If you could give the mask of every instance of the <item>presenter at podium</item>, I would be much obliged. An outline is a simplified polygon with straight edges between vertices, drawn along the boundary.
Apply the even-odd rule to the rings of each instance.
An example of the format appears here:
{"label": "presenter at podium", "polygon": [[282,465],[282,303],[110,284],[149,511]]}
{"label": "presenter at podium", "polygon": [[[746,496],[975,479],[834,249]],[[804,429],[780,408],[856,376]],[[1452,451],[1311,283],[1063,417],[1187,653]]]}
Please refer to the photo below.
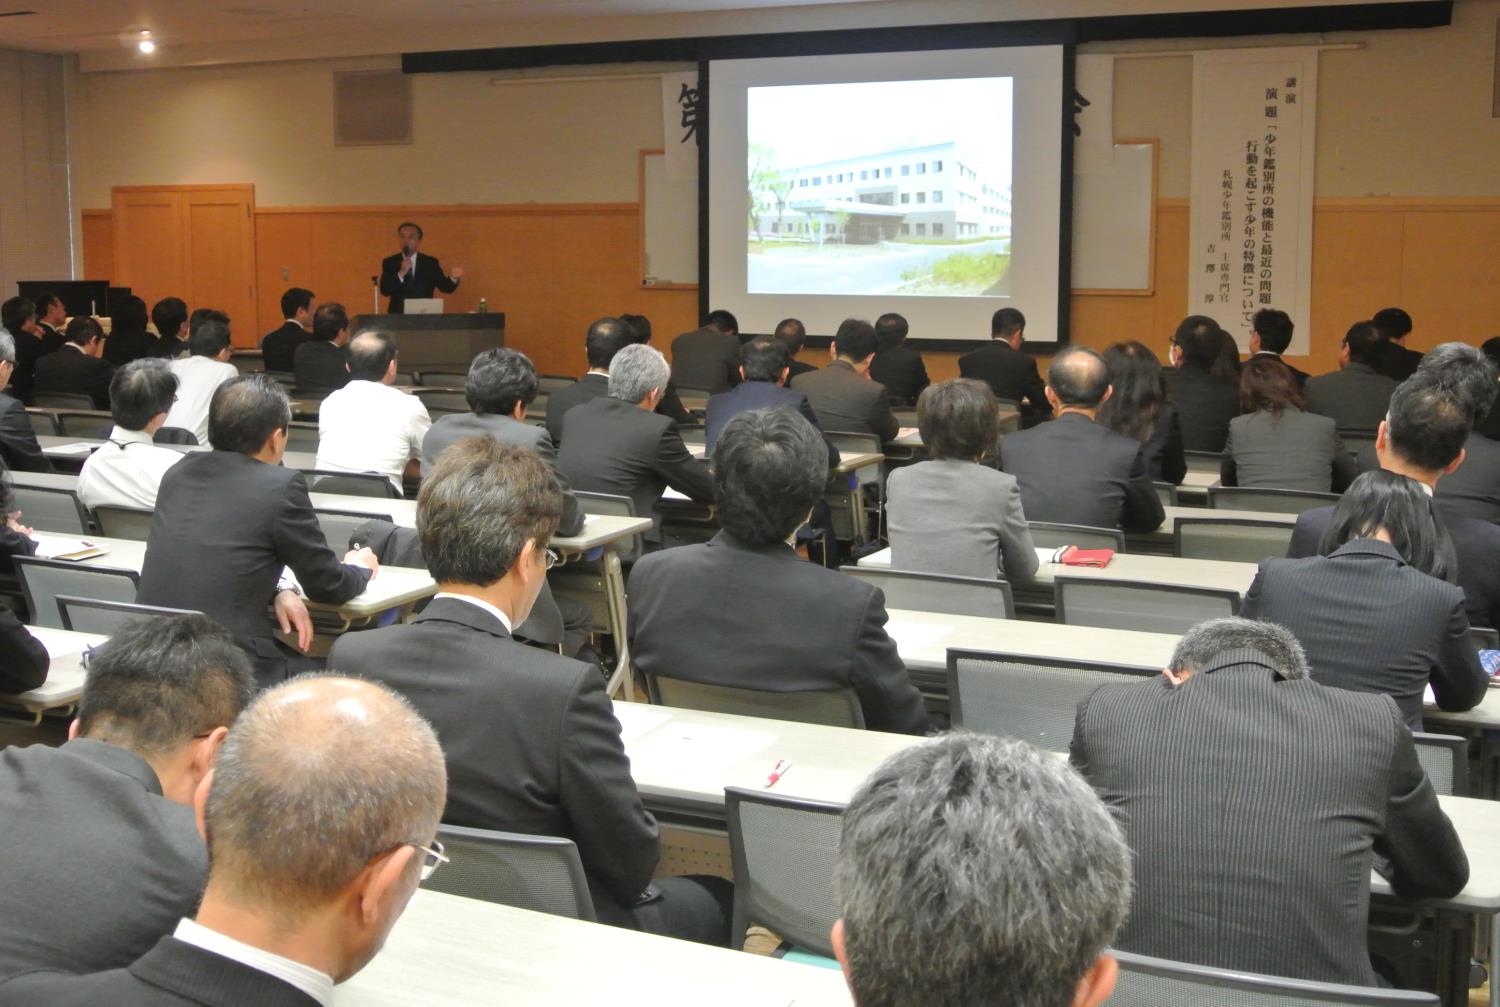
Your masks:
{"label": "presenter at podium", "polygon": [[379,285],[380,293],[389,297],[388,312],[394,314],[404,313],[405,301],[410,298],[424,299],[433,297],[436,291],[449,295],[456,290],[464,273],[463,267],[456,267],[446,274],[435,257],[419,252],[423,237],[422,227],[407,221],[397,228],[402,251],[383,259]]}

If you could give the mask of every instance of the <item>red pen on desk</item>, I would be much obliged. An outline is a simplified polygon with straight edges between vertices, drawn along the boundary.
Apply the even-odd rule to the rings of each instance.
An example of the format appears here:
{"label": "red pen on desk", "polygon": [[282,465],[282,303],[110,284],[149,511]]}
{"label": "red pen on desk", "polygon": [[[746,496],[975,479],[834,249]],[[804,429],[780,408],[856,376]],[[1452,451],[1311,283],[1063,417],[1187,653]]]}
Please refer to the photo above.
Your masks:
{"label": "red pen on desk", "polygon": [[790,761],[782,759],[776,763],[763,786],[765,788],[769,788],[777,783],[791,767]]}

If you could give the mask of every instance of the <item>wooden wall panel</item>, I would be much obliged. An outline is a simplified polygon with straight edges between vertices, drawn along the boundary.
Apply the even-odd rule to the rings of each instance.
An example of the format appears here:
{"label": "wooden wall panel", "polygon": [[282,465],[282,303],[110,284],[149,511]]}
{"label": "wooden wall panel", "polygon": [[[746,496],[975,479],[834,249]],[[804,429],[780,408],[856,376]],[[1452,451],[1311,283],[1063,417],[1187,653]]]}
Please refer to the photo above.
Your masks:
{"label": "wooden wall panel", "polygon": [[114,275],[113,218],[112,210],[83,210],[82,217],[82,259],[83,279],[109,279]]}

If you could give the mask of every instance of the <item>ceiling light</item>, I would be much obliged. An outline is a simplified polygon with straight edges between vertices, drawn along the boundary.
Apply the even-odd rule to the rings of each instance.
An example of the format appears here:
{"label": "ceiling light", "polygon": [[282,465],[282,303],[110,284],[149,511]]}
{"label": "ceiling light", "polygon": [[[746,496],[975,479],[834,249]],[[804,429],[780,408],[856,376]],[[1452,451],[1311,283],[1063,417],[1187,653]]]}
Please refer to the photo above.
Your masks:
{"label": "ceiling light", "polygon": [[150,30],[142,30],[137,46],[141,54],[150,54],[155,51],[156,45],[152,38]]}

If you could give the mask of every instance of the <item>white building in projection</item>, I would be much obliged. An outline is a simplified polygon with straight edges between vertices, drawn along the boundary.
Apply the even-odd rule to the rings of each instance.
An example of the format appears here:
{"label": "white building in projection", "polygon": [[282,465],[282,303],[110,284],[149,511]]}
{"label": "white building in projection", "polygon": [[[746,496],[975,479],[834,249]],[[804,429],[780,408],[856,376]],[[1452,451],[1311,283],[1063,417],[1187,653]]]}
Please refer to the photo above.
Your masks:
{"label": "white building in projection", "polygon": [[1008,177],[1000,180],[954,141],[782,169],[758,195],[758,228],[761,238],[833,238],[853,245],[905,238],[958,240],[986,236],[1009,237],[1011,230],[1011,203]]}

